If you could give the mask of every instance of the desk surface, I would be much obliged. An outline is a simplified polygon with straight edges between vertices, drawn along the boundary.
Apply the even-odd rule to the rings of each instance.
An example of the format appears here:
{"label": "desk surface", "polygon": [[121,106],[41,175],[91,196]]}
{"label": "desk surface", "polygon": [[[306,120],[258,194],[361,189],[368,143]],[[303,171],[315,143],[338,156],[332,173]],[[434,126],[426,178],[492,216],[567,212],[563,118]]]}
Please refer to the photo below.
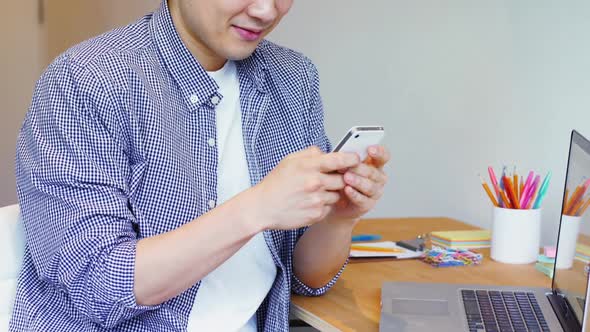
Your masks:
{"label": "desk surface", "polygon": [[[523,286],[551,287],[550,279],[535,269],[534,264],[524,265],[513,265],[497,263],[489,258],[489,250],[480,250],[484,255],[484,262],[478,266],[435,268],[417,260],[387,261],[367,263],[349,263],[339,280],[331,290],[323,296],[314,298],[298,296],[292,297],[292,312],[293,316],[306,322],[321,331],[378,331],[380,312],[380,291],[382,283],[388,281],[464,283]],[[405,218],[401,219],[369,219],[359,222],[353,233],[377,233],[382,235],[384,240],[394,240],[409,239],[421,234],[439,230],[461,230],[478,228],[449,218]]]}

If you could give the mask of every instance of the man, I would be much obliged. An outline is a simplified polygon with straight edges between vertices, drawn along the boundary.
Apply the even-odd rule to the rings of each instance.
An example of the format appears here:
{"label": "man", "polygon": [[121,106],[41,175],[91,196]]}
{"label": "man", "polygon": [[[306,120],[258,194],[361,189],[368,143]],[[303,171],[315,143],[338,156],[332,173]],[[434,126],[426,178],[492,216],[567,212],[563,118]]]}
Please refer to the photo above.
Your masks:
{"label": "man", "polygon": [[381,169],[390,157],[382,146],[369,148],[369,157],[363,164],[355,154],[332,153],[324,129],[317,70],[305,56],[263,40],[289,10],[292,0],[164,0],[156,12],[129,26],[108,33],[71,48],[54,61],[40,79],[19,137],[17,152],[17,183],[27,244],[11,325],[13,331],[270,331],[287,330],[290,293],[320,295],[333,285],[347,259],[352,229],[359,217],[369,211],[380,197],[387,178]]}

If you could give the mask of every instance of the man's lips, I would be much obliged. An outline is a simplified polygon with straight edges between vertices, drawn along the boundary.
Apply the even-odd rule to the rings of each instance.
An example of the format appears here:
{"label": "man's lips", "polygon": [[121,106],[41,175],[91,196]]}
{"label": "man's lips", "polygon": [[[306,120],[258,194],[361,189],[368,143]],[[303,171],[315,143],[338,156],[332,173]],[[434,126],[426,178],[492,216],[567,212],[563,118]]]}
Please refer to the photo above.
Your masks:
{"label": "man's lips", "polygon": [[261,35],[263,30],[255,29],[251,29],[243,27],[236,26],[234,25],[233,27],[241,38],[247,41],[253,41],[258,39]]}

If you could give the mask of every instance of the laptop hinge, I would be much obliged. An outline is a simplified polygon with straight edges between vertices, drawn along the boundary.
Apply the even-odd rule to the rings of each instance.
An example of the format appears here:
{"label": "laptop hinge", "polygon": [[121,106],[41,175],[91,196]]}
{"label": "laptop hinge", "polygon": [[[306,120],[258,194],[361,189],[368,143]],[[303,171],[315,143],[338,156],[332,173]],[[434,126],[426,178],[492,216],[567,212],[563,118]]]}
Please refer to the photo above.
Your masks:
{"label": "laptop hinge", "polygon": [[581,332],[581,327],[571,307],[566,298],[558,294],[552,292],[546,295],[561,325],[565,332]]}

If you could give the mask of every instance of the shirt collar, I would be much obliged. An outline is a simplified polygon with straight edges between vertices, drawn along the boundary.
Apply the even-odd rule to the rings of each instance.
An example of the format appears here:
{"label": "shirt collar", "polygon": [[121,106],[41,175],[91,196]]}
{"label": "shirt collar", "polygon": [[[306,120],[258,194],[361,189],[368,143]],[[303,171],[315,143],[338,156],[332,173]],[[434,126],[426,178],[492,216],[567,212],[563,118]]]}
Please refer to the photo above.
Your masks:
{"label": "shirt collar", "polygon": [[[185,46],[175,28],[168,7],[167,0],[163,0],[160,6],[153,14],[150,24],[150,32],[161,57],[171,76],[175,79],[187,101],[191,104],[204,104],[209,103],[212,96],[218,94],[219,87]],[[264,61],[263,50],[266,46],[266,42],[262,41],[250,57],[236,62],[240,78],[250,79],[259,91],[265,92],[265,82],[266,62]]]}

